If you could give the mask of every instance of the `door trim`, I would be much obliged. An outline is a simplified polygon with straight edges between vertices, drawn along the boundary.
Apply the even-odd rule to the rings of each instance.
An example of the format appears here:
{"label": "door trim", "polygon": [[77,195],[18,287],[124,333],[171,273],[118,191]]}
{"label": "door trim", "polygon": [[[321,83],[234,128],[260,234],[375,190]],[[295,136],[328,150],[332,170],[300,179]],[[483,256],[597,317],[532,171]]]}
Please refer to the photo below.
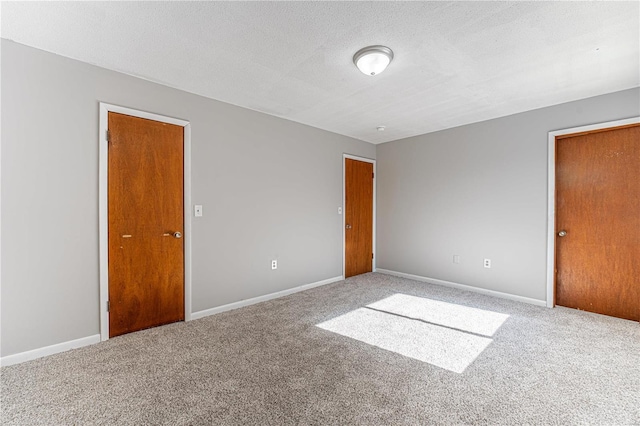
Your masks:
{"label": "door trim", "polygon": [[377,255],[376,246],[376,185],[377,174],[376,169],[376,160],[344,153],[343,154],[343,159],[342,163],[343,167],[343,182],[342,189],[343,187],[342,212],[342,235],[343,255],[342,276],[345,277],[346,259],[345,229],[346,223],[346,159],[350,159],[374,164],[373,165],[373,171],[374,175],[373,180],[373,216],[372,245],[373,251],[372,272],[376,272]]}
{"label": "door trim", "polygon": [[555,216],[556,194],[555,181],[556,183],[556,138],[560,136],[622,126],[640,123],[640,116],[626,119],[599,123],[590,125],[552,131],[548,133],[548,196],[547,239],[547,279],[546,306],[550,308],[555,307]]}
{"label": "door trim", "polygon": [[191,295],[192,277],[192,257],[191,238],[192,234],[191,211],[191,127],[188,121],[111,104],[100,102],[99,137],[99,263],[100,276],[99,281],[100,293],[99,297],[100,331],[101,341],[109,340],[109,315],[107,308],[109,283],[108,266],[108,166],[108,145],[107,141],[108,119],[108,112],[119,113],[141,118],[172,124],[184,127],[183,143],[184,147],[184,185],[183,189],[184,203],[184,311],[185,321],[191,321],[192,299]]}

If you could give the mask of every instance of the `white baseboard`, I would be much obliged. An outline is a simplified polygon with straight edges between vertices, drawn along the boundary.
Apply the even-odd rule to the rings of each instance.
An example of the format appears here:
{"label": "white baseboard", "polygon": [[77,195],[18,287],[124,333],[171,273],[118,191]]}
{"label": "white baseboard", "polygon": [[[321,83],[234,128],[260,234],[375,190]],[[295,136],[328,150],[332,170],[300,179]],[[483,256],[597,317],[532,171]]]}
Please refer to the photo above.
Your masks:
{"label": "white baseboard", "polygon": [[94,344],[100,342],[100,334],[95,334],[95,335],[60,343],[36,349],[7,356],[0,358],[0,365],[3,367],[28,361],[66,351]]}
{"label": "white baseboard", "polygon": [[244,307],[285,296],[320,286],[325,285],[344,280],[344,276],[339,276],[308,284],[285,290],[236,302],[213,308],[208,309],[192,313],[191,319],[194,320],[219,313]]}
{"label": "white baseboard", "polygon": [[[90,336],[19,353],[0,358],[0,366],[8,366],[32,360],[57,353],[98,343],[101,341],[100,334]],[[287,295],[343,280],[343,276],[340,276],[328,279],[265,295],[197,312],[191,314],[191,321],[218,313],[227,311],[285,296]]]}
{"label": "white baseboard", "polygon": [[376,272],[380,273],[405,278],[458,289],[462,290],[469,291],[500,298],[512,300],[545,307],[547,306],[546,301],[537,299],[530,298],[492,290],[484,289],[467,285],[447,281],[410,274],[394,271],[378,268]]}

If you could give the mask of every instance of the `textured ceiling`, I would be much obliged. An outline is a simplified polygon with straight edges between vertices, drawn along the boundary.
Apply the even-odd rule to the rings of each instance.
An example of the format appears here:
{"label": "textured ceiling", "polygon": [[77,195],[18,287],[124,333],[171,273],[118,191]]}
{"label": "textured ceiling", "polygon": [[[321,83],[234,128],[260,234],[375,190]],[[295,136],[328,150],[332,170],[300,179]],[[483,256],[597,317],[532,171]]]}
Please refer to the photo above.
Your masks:
{"label": "textured ceiling", "polygon": [[[2,2],[1,36],[27,45],[216,99],[374,143],[379,143],[633,87],[640,86],[640,2],[148,2]],[[362,47],[374,44],[388,45],[396,56],[387,70],[375,78],[361,74],[352,64],[352,55]],[[380,126],[387,126],[384,132],[375,131]]]}

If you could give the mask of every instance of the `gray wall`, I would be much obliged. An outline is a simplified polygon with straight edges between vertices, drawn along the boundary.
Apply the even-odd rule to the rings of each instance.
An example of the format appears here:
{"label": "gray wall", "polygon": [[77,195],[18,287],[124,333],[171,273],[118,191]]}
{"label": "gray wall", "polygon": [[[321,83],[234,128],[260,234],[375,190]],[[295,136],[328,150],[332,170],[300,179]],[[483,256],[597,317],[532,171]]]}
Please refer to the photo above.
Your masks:
{"label": "gray wall", "polygon": [[[5,356],[99,333],[98,182],[98,126],[100,101],[184,119],[192,124],[192,202],[204,205],[204,217],[193,219],[193,312],[342,275],[342,228],[337,209],[342,203],[342,153],[350,153],[375,159],[375,145],[205,98],[2,40],[2,116],[1,213],[2,221],[1,356]],[[271,271],[270,260],[277,256],[280,269]]]}
{"label": "gray wall", "polygon": [[[546,300],[547,166],[548,131],[556,130],[632,117],[640,115],[640,88],[628,90],[387,143],[377,146],[378,195],[377,238],[378,268],[418,275],[541,300]],[[483,268],[483,258],[492,259],[492,269]],[[461,255],[461,264],[453,264],[453,255]]]}

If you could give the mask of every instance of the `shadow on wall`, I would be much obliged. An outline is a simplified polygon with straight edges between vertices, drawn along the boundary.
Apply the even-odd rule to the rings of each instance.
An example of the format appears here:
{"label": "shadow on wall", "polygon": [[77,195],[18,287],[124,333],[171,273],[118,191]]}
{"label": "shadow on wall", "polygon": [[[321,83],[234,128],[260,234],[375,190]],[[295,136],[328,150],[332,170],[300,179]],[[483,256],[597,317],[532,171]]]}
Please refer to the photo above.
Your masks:
{"label": "shadow on wall", "polygon": [[389,297],[317,325],[318,327],[353,339],[461,374],[492,342],[491,338],[510,315],[402,294],[395,294]]}

